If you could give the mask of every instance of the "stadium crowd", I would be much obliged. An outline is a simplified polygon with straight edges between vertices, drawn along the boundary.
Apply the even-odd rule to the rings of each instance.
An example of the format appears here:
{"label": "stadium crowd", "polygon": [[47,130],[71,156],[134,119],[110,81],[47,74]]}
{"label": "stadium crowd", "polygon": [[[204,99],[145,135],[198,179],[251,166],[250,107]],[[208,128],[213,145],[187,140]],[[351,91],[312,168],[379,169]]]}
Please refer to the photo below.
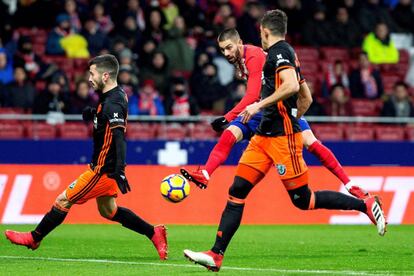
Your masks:
{"label": "stadium crowd", "polygon": [[221,114],[230,109],[243,97],[246,88],[244,82],[236,78],[235,68],[221,55],[216,42],[217,33],[227,28],[237,28],[245,44],[260,45],[259,21],[265,10],[275,8],[283,9],[289,17],[287,40],[294,45],[301,63],[301,70],[314,95],[315,99],[307,115],[372,116],[377,115],[407,117],[414,116],[413,99],[413,89],[404,81],[410,66],[408,50],[397,48],[390,34],[401,33],[408,38],[414,30],[414,11],[410,0],[391,1],[369,0],[360,1],[352,0],[334,1],[300,0],[256,1],[234,0],[165,0],[91,1],[85,0],[37,1],[20,1],[16,7],[0,2],[0,107],[19,108],[28,113],[43,114],[53,111],[79,115],[84,107],[96,103],[98,96],[89,88],[86,71],[88,58],[103,53],[114,53],[120,61],[119,83],[128,94],[130,115],[169,115],[184,116],[200,114]]}

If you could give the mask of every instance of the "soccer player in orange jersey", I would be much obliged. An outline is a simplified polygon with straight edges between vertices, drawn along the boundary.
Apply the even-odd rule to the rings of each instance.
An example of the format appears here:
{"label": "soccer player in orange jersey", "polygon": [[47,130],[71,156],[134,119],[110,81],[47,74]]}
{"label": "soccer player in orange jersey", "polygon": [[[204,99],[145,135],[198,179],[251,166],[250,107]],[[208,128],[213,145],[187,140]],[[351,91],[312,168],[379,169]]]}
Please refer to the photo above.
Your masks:
{"label": "soccer player in orange jersey", "polygon": [[131,190],[124,171],[125,166],[126,148],[125,135],[128,107],[126,94],[117,83],[119,64],[116,58],[112,55],[102,55],[89,60],[89,81],[95,91],[100,92],[100,101],[97,109],[91,107],[84,109],[83,116],[85,121],[93,120],[93,139],[94,145],[92,159],[88,169],[82,174],[59,195],[50,211],[46,214],[34,230],[30,232],[18,232],[9,230],[5,231],[6,237],[14,244],[25,246],[33,250],[38,248],[43,238],[63,222],[71,207],[75,204],[82,204],[91,199],[96,199],[99,212],[104,218],[121,223],[124,227],[146,236],[153,242],[161,260],[167,259],[167,248],[166,229],[163,225],[153,226],[142,219],[128,209],[117,205],[115,199],[118,194],[118,188],[124,194]]}
{"label": "soccer player in orange jersey", "polygon": [[288,193],[293,204],[298,208],[304,210],[320,209],[345,210],[355,210],[365,213],[377,227],[378,234],[384,235],[386,230],[385,218],[378,197],[370,196],[364,200],[333,191],[312,191],[308,185],[308,169],[302,157],[303,144],[300,126],[296,118],[297,100],[297,95],[299,91],[300,71],[294,50],[285,40],[287,25],[287,16],[282,10],[273,10],[266,13],[262,19],[261,28],[262,48],[268,52],[263,70],[263,78],[261,95],[262,101],[249,105],[242,113],[242,122],[246,123],[261,110],[263,114],[260,124],[239,162],[233,183],[229,190],[229,197],[221,218],[216,237],[215,243],[210,250],[202,252],[196,252],[186,249],[183,254],[190,260],[216,272],[220,269],[227,246],[240,225],[246,198],[250,192],[261,180],[271,168],[276,167],[280,178]]}

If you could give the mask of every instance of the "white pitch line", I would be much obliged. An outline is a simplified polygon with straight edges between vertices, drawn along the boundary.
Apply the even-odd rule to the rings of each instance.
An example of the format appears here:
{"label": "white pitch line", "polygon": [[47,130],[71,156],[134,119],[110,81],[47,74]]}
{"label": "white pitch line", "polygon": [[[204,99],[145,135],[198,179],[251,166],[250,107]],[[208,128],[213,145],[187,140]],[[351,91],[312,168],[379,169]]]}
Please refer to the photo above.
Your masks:
{"label": "white pitch line", "polygon": [[[142,262],[120,261],[115,260],[95,259],[82,259],[62,258],[40,257],[14,256],[0,256],[0,259],[33,260],[47,261],[56,262],[69,262],[92,263],[122,264],[129,265],[138,265],[157,266],[174,267],[193,268],[197,267],[195,265],[183,264],[160,263],[150,262]],[[307,270],[295,269],[291,270],[287,269],[265,268],[232,267],[225,266],[220,269],[225,270],[245,271],[268,272],[283,273],[287,274],[296,273],[313,274],[330,274],[353,275],[365,275],[369,276],[386,275],[394,275],[391,273],[387,273],[383,271],[374,271],[370,272],[360,271],[336,270]],[[400,273],[403,272],[407,272],[414,273],[414,271],[395,271]]]}

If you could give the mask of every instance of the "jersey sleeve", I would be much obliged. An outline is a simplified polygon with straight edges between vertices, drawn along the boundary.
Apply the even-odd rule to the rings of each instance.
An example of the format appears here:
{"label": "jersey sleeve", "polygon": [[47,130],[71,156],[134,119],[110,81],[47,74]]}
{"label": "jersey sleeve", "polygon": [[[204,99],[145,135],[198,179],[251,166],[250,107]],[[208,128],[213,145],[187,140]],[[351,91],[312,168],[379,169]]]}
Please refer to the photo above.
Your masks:
{"label": "jersey sleeve", "polygon": [[112,129],[118,127],[126,128],[126,125],[127,109],[124,104],[120,101],[109,101],[104,105],[103,112],[103,116],[107,119],[109,123],[109,127]]}
{"label": "jersey sleeve", "polygon": [[263,67],[266,60],[265,54],[260,50],[254,53],[246,59],[246,65],[248,73],[248,77],[246,90],[246,94],[238,104],[224,116],[228,122],[229,122],[236,118],[245,108],[247,106],[259,100],[260,96],[261,84],[261,80]]}
{"label": "jersey sleeve", "polygon": [[276,73],[289,68],[295,69],[295,62],[294,58],[291,53],[283,48],[280,48],[275,50],[272,54],[272,59],[274,60],[275,68]]}

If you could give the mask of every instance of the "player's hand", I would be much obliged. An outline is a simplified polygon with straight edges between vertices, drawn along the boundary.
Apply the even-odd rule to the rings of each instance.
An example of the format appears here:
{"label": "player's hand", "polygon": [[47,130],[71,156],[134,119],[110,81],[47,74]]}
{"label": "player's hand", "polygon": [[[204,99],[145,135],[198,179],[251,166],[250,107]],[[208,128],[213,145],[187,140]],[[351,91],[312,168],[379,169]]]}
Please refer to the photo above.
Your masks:
{"label": "player's hand", "polygon": [[116,172],[108,174],[108,177],[113,179],[116,181],[119,188],[122,194],[125,194],[131,190],[130,186],[126,177],[124,171],[116,171]]}
{"label": "player's hand", "polygon": [[243,112],[239,114],[242,116],[242,123],[246,123],[256,114],[260,111],[260,107],[258,102],[251,104],[247,106]]}
{"label": "player's hand", "polygon": [[84,108],[82,112],[82,119],[86,122],[93,120],[94,116],[96,113],[96,108],[95,108],[88,106]]}
{"label": "player's hand", "polygon": [[229,123],[224,116],[217,118],[211,122],[211,125],[214,131],[219,132],[224,130],[224,129],[227,125]]}

